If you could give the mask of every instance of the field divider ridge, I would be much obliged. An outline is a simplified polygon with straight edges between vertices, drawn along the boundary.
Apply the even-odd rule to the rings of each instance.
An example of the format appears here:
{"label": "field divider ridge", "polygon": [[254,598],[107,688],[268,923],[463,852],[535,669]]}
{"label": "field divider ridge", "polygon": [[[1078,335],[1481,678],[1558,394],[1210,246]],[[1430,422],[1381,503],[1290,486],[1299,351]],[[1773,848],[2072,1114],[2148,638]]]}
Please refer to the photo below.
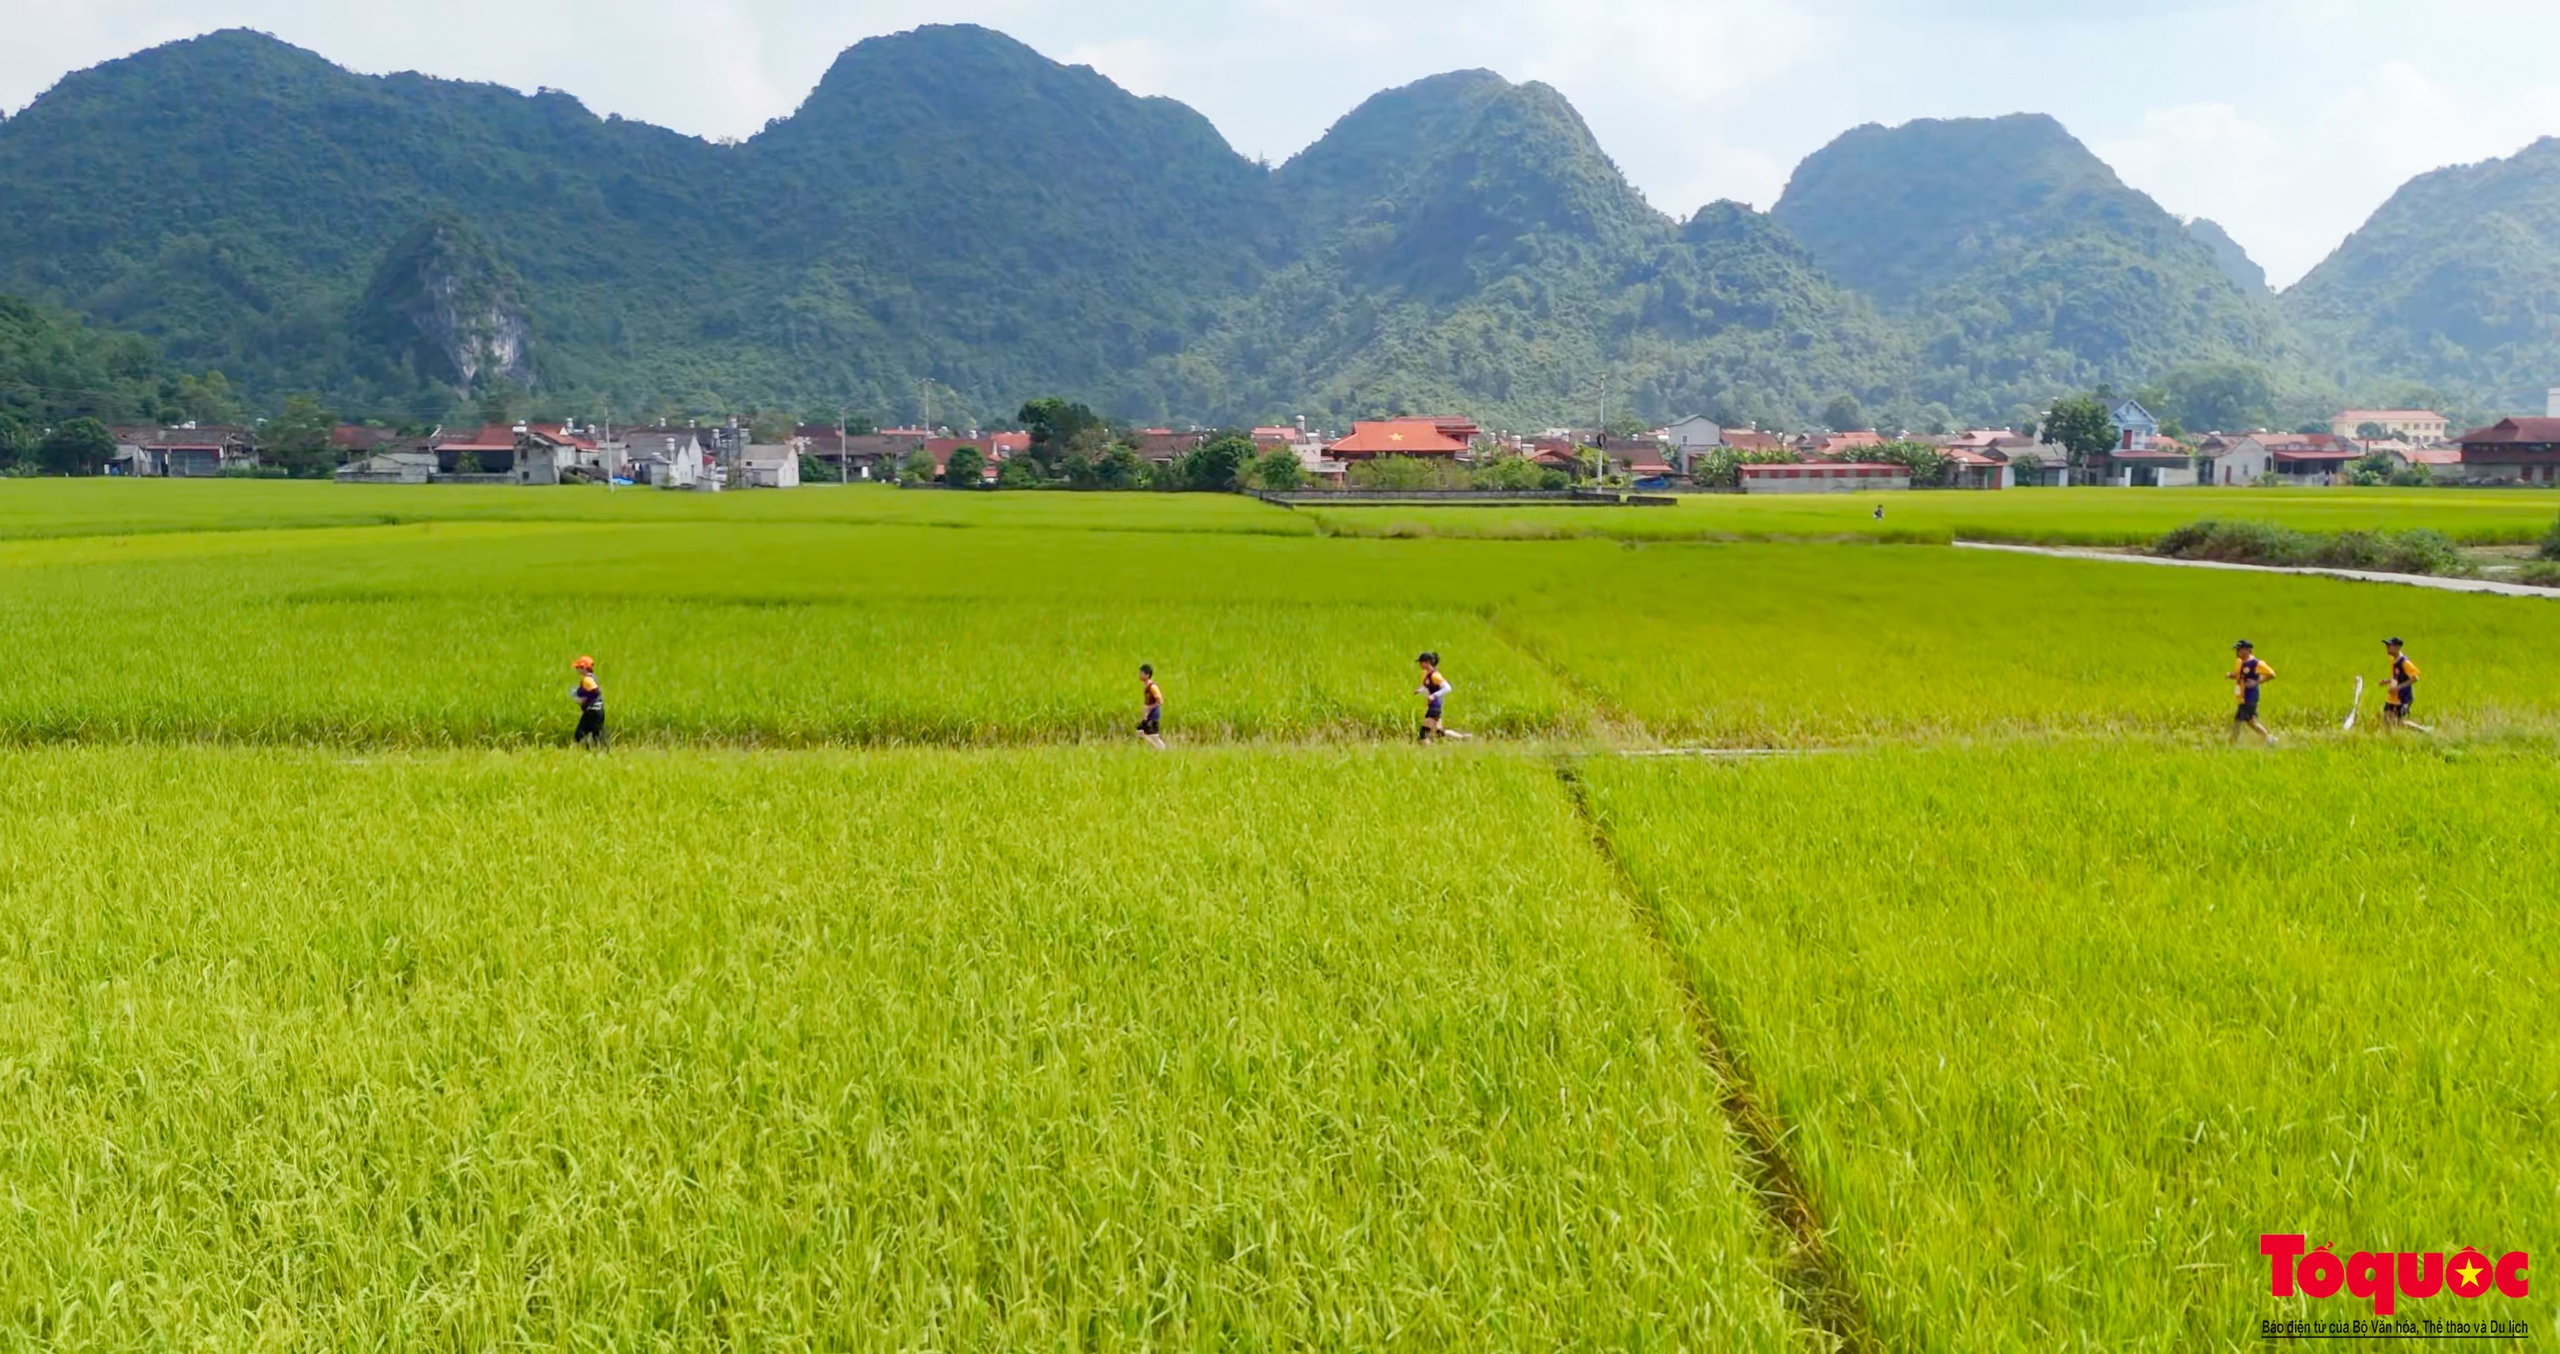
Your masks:
{"label": "field divider ridge", "polygon": [[1790,1134],[1765,1103],[1741,1055],[1699,985],[1686,958],[1672,940],[1660,913],[1615,847],[1571,756],[1558,756],[1553,773],[1643,933],[1659,967],[1677,993],[1701,1063],[1716,1083],[1715,1092],[1750,1176],[1756,1204],[1781,1244],[1785,1286],[1802,1319],[1834,1349],[1867,1354],[1886,1348],[1844,1262],[1831,1245],[1821,1210],[1786,1148]]}

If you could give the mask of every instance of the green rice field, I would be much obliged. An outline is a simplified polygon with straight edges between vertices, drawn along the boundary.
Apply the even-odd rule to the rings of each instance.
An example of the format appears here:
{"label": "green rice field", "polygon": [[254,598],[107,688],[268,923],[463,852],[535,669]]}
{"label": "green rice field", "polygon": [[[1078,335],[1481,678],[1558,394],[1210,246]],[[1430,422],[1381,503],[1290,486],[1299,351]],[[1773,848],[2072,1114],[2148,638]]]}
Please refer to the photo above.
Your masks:
{"label": "green rice field", "polygon": [[1631,540],[1739,540],[1846,539],[1941,544],[1957,539],[2055,545],[2106,546],[2148,544],[2175,527],[2207,519],[2266,521],[2308,532],[2431,529],[2464,544],[2491,545],[2537,541],[2560,515],[2560,494],[2538,489],[2085,489],[1801,495],[1682,494],[1672,507],[1519,506],[1515,507],[1317,507],[1303,510],[1331,533],[1368,536],[1438,536],[1537,539],[1588,535]]}
{"label": "green rice field", "polygon": [[[2352,1250],[2552,1252],[2560,1235],[2560,933],[2560,609],[2540,599],[1978,552],[1853,529],[1872,505],[1721,499],[1662,509],[1438,510],[1491,529],[1407,531],[1229,497],[915,493],[867,487],[714,496],[226,483],[0,482],[0,1344],[25,1349],[2166,1350],[2263,1348],[2262,1321],[2372,1317],[2367,1300],[2271,1297],[2261,1232]],[[2220,494],[2288,519],[2530,539],[2549,523],[2536,493]],[[1983,502],[2026,539],[2135,529],[2151,491],[1897,495],[1888,514],[1970,537]],[[2417,730],[2338,726],[2398,633],[2425,670]],[[2401,1316],[2513,1322],[2517,1348],[2560,1340],[2556,1287],[2521,1298],[2401,1298]],[[2270,747],[2230,745],[2229,642],[2248,634],[2273,667]],[[1416,651],[1442,653],[1464,742],[1414,746]],[[597,656],[616,747],[569,749],[571,656]],[[1765,512],[1767,529],[1639,539],[1609,523]],[[1164,681],[1168,751],[1132,738],[1140,661]]]}

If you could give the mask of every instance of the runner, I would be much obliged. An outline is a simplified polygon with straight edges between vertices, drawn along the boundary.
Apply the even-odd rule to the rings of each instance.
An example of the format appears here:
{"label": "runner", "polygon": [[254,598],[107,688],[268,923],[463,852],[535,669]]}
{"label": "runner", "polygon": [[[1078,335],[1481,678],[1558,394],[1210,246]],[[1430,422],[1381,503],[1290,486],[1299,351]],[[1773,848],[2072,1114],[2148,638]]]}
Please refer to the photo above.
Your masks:
{"label": "runner", "polygon": [[1427,698],[1427,710],[1421,727],[1419,741],[1427,743],[1437,738],[1466,739],[1468,735],[1445,729],[1443,721],[1443,700],[1455,687],[1438,671],[1439,655],[1435,652],[1426,652],[1418,656],[1417,662],[1423,671],[1422,683],[1415,693]]}
{"label": "runner", "polygon": [[1142,696],[1144,704],[1144,716],[1135,731],[1152,745],[1160,750],[1166,747],[1161,732],[1163,701],[1161,690],[1154,677],[1152,665],[1142,664],[1139,670],[1142,678]]}
{"label": "runner", "polygon": [[2403,640],[2399,637],[2392,637],[2384,642],[2390,661],[2385,694],[2384,714],[2386,728],[2394,730],[2405,726],[2423,732],[2430,732],[2425,727],[2410,722],[2416,686],[2420,674],[2417,665],[2405,653]]}
{"label": "runner", "polygon": [[595,659],[583,655],[573,662],[573,669],[580,674],[578,683],[571,694],[579,706],[581,713],[573,738],[573,745],[589,745],[597,751],[610,746],[605,727],[604,699],[595,675]]}
{"label": "runner", "polygon": [[2272,668],[2256,657],[2252,643],[2244,638],[2233,646],[2237,658],[2230,677],[2234,684],[2238,705],[2232,729],[2232,738],[2236,743],[2243,727],[2254,731],[2270,746],[2278,740],[2259,720],[2260,686],[2276,677]]}

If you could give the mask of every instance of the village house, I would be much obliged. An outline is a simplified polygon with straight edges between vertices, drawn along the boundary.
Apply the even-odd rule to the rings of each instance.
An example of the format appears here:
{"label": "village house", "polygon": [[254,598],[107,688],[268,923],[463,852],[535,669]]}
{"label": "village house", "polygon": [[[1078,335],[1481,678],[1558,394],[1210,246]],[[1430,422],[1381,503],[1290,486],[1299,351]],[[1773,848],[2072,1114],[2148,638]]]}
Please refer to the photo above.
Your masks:
{"label": "village house", "polygon": [[1985,450],[1959,446],[1950,446],[1943,449],[1950,463],[1948,478],[1950,487],[1961,489],[1986,490],[2000,490],[2012,487],[2014,482],[2010,467],[2005,460]]}
{"label": "village house", "polygon": [[1355,422],[1352,433],[1327,447],[1327,458],[1347,462],[1373,459],[1381,456],[1456,457],[1470,448],[1466,442],[1450,436],[1437,421],[1426,418]]}
{"label": "village house", "polygon": [[2120,452],[2136,452],[2148,450],[2162,436],[2159,421],[2135,399],[2123,398],[2112,402],[2109,407],[2109,417],[2117,436],[2116,450]]}
{"label": "village house", "polygon": [[1837,459],[1864,448],[1884,445],[1887,439],[1877,432],[1870,430],[1806,434],[1799,442],[1800,453],[1808,457]]}
{"label": "village house", "polygon": [[2007,465],[2010,487],[2069,487],[2071,474],[2067,449],[2034,437],[2002,431],[1991,440],[1985,453],[1999,458]]}
{"label": "village house", "polygon": [[260,464],[255,436],[249,429],[234,426],[185,424],[176,426],[144,425],[110,429],[118,445],[107,466],[110,474],[150,477],[215,477],[226,471],[251,469]]}
{"label": "village house", "polygon": [[2424,447],[2394,442],[2370,443],[2370,450],[2379,451],[2390,457],[2394,471],[2421,470],[2437,483],[2456,483],[2465,478],[2461,448],[2457,446]]}
{"label": "village house", "polygon": [[744,449],[739,465],[744,486],[759,488],[791,488],[800,486],[800,452],[790,444],[750,444]]}
{"label": "village house", "polygon": [[1810,493],[1849,493],[1910,490],[1911,482],[1909,467],[1886,463],[1828,462],[1801,462],[1769,464],[1744,464],[1737,469],[1742,491],[1749,494]]}
{"label": "village house", "polygon": [[1682,475],[1690,474],[1695,460],[1724,446],[1724,430],[1713,420],[1703,415],[1692,415],[1673,421],[1662,433],[1670,449],[1670,459]]}
{"label": "village house", "polygon": [[635,483],[657,487],[696,488],[704,481],[708,459],[698,436],[692,429],[641,429],[623,433],[618,449],[607,449],[608,462],[619,467],[622,477]]}
{"label": "village house", "polygon": [[2460,433],[2458,438],[2464,479],[2472,483],[2549,485],[2560,481],[2560,417],[2509,417],[2489,426]]}
{"label": "village house", "polygon": [[2340,482],[2349,463],[2364,454],[2356,445],[2337,435],[2263,432],[2210,439],[2203,451],[2207,468],[2205,482],[2221,486],[2239,487],[2259,484],[2269,478],[2291,487],[2324,486]]}
{"label": "village house", "polygon": [[[2438,445],[2445,441],[2449,423],[2444,415],[2429,410],[2366,410],[2348,409],[2340,411],[2332,420],[2330,431],[2336,436],[2357,441],[2401,440],[2422,447]],[[2369,426],[2379,427],[2380,436],[2368,438],[2363,430]]]}
{"label": "village house", "polygon": [[1781,434],[1752,429],[1722,429],[1721,445],[1742,452],[1767,452],[1785,450],[1785,439]]}
{"label": "village house", "polygon": [[1178,432],[1163,428],[1149,428],[1134,433],[1131,439],[1137,456],[1157,464],[1168,463],[1195,450],[1209,438],[1210,434],[1198,431]]}
{"label": "village house", "polygon": [[468,431],[438,438],[431,444],[438,461],[437,477],[470,482],[495,483],[514,482],[516,454],[516,429],[506,424],[487,424]]}

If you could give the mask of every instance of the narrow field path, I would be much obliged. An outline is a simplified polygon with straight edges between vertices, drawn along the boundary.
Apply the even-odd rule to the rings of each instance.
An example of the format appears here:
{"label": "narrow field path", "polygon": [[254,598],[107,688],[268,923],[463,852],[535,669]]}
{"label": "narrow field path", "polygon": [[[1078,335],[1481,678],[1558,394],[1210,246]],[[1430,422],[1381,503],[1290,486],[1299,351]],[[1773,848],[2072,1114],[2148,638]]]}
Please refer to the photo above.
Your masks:
{"label": "narrow field path", "polygon": [[1865,1353],[1886,1348],[1842,1258],[1833,1249],[1818,1206],[1786,1149],[1788,1134],[1764,1102],[1742,1060],[1669,935],[1660,914],[1626,866],[1600,820],[1572,759],[1558,758],[1554,773],[1645,935],[1659,966],[1677,991],[1703,1066],[1716,1083],[1716,1092],[1752,1180],[1755,1201],[1780,1242],[1786,1287],[1804,1320],[1832,1349]]}
{"label": "narrow field path", "polygon": [[1964,540],[1953,541],[1956,548],[2062,558],[2136,563],[2162,566],[2268,574],[2319,576],[2349,581],[2392,584],[2445,591],[2560,599],[2560,590],[2487,580],[2438,577],[2320,567],[2272,566],[2220,561],[2178,559],[2124,552],[2076,548],[2031,546]]}

